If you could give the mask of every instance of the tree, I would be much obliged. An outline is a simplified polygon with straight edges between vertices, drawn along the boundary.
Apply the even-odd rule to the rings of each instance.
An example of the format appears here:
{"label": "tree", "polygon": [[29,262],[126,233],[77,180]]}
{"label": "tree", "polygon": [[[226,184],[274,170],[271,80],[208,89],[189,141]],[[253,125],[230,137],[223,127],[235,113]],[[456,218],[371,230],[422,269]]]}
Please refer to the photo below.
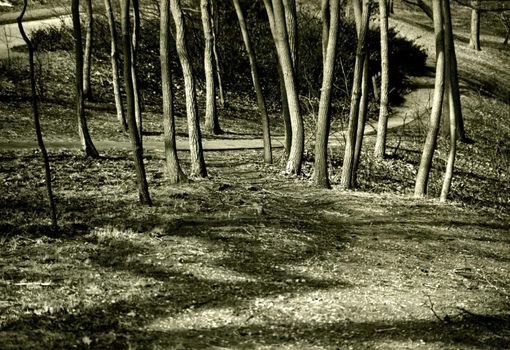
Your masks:
{"label": "tree", "polygon": [[163,108],[163,121],[166,167],[166,171],[169,182],[173,184],[180,182],[185,182],[187,179],[180,166],[177,153],[175,127],[173,97],[171,70],[170,45],[170,5],[169,0],[161,0],[160,7],[160,53],[161,73]]}
{"label": "tree", "polygon": [[414,193],[415,197],[422,197],[426,195],[428,182],[433,156],[436,146],[437,138],[439,129],[444,91],[445,60],[444,43],[444,28],[442,12],[441,0],[432,0],[433,8],[432,10],[433,14],[434,29],[436,46],[436,63],[435,84],[432,109],[430,118],[428,131],[421,158],[420,164],[417,175]]}
{"label": "tree", "polygon": [[369,20],[371,0],[363,0],[363,7],[358,35],[352,91],[347,136],[341,178],[341,187],[344,189],[349,189],[353,187],[354,171],[353,173],[354,166],[356,139],[362,89],[363,71],[363,63],[365,58],[365,54]]}
{"label": "tree", "polygon": [[119,73],[118,62],[119,61],[117,45],[118,36],[115,24],[115,20],[111,0],[105,0],[105,9],[109,27],[111,39],[111,48],[110,55],[112,70],[112,76],[113,88],[117,117],[122,130],[127,131],[127,123],[124,111],[121,93],[120,88]]}
{"label": "tree", "polygon": [[217,48],[218,35],[219,17],[216,4],[216,0],[211,0],[211,4],[210,8],[211,12],[211,19],[213,43],[213,50],[215,66],[217,81],[218,95],[221,108],[224,108],[226,103],[225,98],[223,86],[222,76],[222,72],[220,59]]}
{"label": "tree", "polygon": [[388,105],[389,83],[389,58],[388,35],[388,15],[387,0],[379,0],[380,39],[381,53],[381,78],[380,101],[380,106],[375,149],[375,156],[380,159],[384,158],[386,149],[386,142],[388,118]]}
{"label": "tree", "polygon": [[213,35],[211,15],[210,14],[211,0],[201,0],[200,2],[202,22],[205,42],[204,49],[204,67],[206,86],[206,102],[205,123],[205,127],[208,132],[212,134],[217,135],[222,133],[219,123],[216,106],[216,93],[215,74],[213,50]]}
{"label": "tree", "polygon": [[76,110],[78,121],[78,130],[82,147],[82,149],[86,155],[94,158],[98,158],[99,154],[95,147],[89,134],[84,105],[83,82],[83,54],[82,35],[80,19],[79,0],[72,0],[71,8],[72,16],[74,40],[75,52],[75,78],[76,100]]}
{"label": "tree", "polygon": [[255,52],[252,44],[249,35],[244,15],[240,5],[239,0],[233,0],[233,2],[240,27],[243,40],[248,56],[250,65],[253,84],[257,99],[258,108],[261,118],[263,135],[264,151],[264,161],[269,164],[272,163],[272,154],[269,121],[265,99],[262,90],[259,79],[258,71]]}
{"label": "tree", "polygon": [[[132,33],[131,45],[132,55],[131,53],[132,60],[131,73],[134,92],[134,98],[135,112],[136,124],[138,128],[138,132],[140,139],[140,143],[143,145],[143,130],[142,109],[142,105],[141,92],[139,88],[138,73],[138,56],[139,48],[141,37],[141,21],[139,5],[139,0],[133,0],[133,25],[134,29]],[[143,153],[143,146],[142,148]]]}
{"label": "tree", "polygon": [[92,0],[85,0],[86,26],[85,48],[84,53],[84,63],[83,72],[84,76],[83,81],[83,85],[84,95],[86,99],[91,100],[92,98],[91,75],[92,56],[93,44],[93,25],[94,27]]}
{"label": "tree", "polygon": [[286,173],[291,174],[300,174],[301,170],[304,145],[304,132],[303,121],[300,112],[298,94],[293,65],[286,26],[285,13],[282,0],[273,0],[271,4],[268,0],[264,0],[275,42],[279,62],[283,73],[287,100],[290,114],[292,133],[292,139],[290,152],[286,167]]}
{"label": "tree", "polygon": [[34,57],[34,49],[31,41],[26,34],[23,25],[23,20],[28,4],[28,0],[24,0],[22,9],[18,18],[17,21],[20,33],[28,48],[31,91],[31,100],[36,136],[41,153],[44,166],[45,176],[45,183],[49,201],[51,222],[53,228],[56,229],[58,226],[55,201],[52,188],[51,171],[48,154],[44,142],[41,129],[40,121],[39,104],[37,96]]}
{"label": "tree", "polygon": [[472,2],[473,6],[471,16],[471,25],[470,38],[468,46],[473,49],[479,51],[481,50],[480,41],[480,11],[478,8],[478,0],[477,2],[476,0]]}
{"label": "tree", "polygon": [[182,69],[184,78],[186,101],[186,105],[188,128],[190,149],[191,161],[191,167],[190,176],[195,177],[207,177],[207,172],[204,159],[199,121],[197,107],[195,84],[195,78],[192,66],[189,57],[186,41],[186,34],[184,20],[180,3],[180,0],[170,0],[170,6],[175,25],[175,36],[177,52]]}
{"label": "tree", "polygon": [[132,47],[130,21],[130,0],[121,0],[121,20],[122,42],[122,47],[124,59],[124,77],[126,94],[127,108],[127,118],[131,143],[132,147],[139,195],[139,199],[141,203],[151,206],[152,204],[146,178],[141,141],[138,128],[136,124],[134,91],[132,71],[133,67],[132,62]]}
{"label": "tree", "polygon": [[357,172],[361,158],[362,144],[363,146],[364,131],[367,118],[368,110],[368,105],[369,83],[370,79],[369,74],[369,57],[368,50],[366,50],[365,55],[363,62],[360,105],[358,115],[357,124],[356,139],[354,151],[353,165],[351,182],[353,187],[357,185]]}
{"label": "tree", "polygon": [[[323,39],[322,42],[327,44],[325,59],[323,70],[323,79],[320,98],[316,137],[315,152],[314,177],[314,182],[316,186],[326,188],[330,187],[327,162],[327,147],[329,134],[330,122],[331,91],[332,89],[335,64],[336,48],[338,33],[338,28],[340,12],[339,0],[329,0],[329,12],[323,0],[323,18],[329,18],[328,33],[328,40]],[[325,6],[328,13],[327,17],[324,12]],[[322,31],[324,36],[325,30]]]}

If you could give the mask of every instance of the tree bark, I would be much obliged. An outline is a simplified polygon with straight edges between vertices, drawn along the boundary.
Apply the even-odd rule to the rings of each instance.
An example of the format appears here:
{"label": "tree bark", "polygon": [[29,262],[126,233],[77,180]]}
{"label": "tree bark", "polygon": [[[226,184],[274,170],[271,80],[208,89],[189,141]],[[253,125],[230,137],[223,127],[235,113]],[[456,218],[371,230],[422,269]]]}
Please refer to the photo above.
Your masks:
{"label": "tree bark", "polygon": [[139,88],[138,69],[138,55],[141,37],[141,22],[139,6],[139,0],[133,0],[133,25],[134,29],[132,33],[132,69],[131,67],[132,75],[132,81],[134,92],[135,115],[137,127],[141,145],[142,145],[142,153],[143,151],[143,129],[142,106],[142,97],[141,92]]}
{"label": "tree bark", "polygon": [[380,35],[381,57],[381,78],[380,101],[380,106],[375,149],[375,157],[382,159],[384,158],[386,150],[386,143],[388,119],[388,106],[389,84],[389,58],[388,35],[388,15],[387,0],[379,0]]}
{"label": "tree bark", "polygon": [[133,153],[140,202],[151,207],[152,203],[147,183],[141,142],[138,129],[136,124],[134,91],[132,71],[132,47],[130,21],[130,0],[121,0],[121,15],[122,45],[124,60],[124,76],[126,93],[127,109],[127,117],[130,137]]}
{"label": "tree bark", "polygon": [[190,177],[207,177],[207,172],[203,152],[196,96],[195,78],[192,66],[189,57],[186,41],[186,36],[184,20],[180,3],[180,0],[170,0],[171,12],[176,26],[175,36],[177,52],[183,73],[185,87],[187,116],[189,140],[190,148],[191,164]]}
{"label": "tree bark", "polygon": [[359,164],[361,160],[361,153],[363,142],[365,125],[367,117],[368,109],[368,94],[370,77],[369,76],[369,59],[368,50],[366,51],[363,63],[363,67],[361,88],[360,109],[359,107],[358,119],[357,124],[358,122],[356,137],[356,141],[354,153],[352,176],[351,182],[353,187],[357,186],[357,172]]}
{"label": "tree bark", "polygon": [[264,148],[264,161],[269,164],[272,163],[272,154],[269,121],[265,99],[262,90],[259,79],[256,59],[255,52],[250,39],[249,34],[243,12],[239,3],[239,0],[233,0],[234,5],[238,19],[245,47],[248,55],[251,71],[252,79],[257,98],[258,109],[261,116]]}
{"label": "tree bark", "polygon": [[115,20],[111,0],[104,0],[105,7],[111,38],[111,48],[110,55],[112,70],[112,80],[115,103],[116,110],[117,114],[117,118],[122,130],[127,131],[127,123],[125,115],[124,110],[120,88],[119,71],[118,63],[119,59],[117,44],[118,36],[117,31],[115,25]]}
{"label": "tree bark", "polygon": [[296,81],[296,87],[299,91],[297,80],[298,80],[299,54],[298,32],[297,11],[296,4],[295,0],[283,0],[282,4],[284,9],[286,27],[293,68]]}
{"label": "tree bark", "polygon": [[83,86],[84,95],[87,100],[91,100],[93,97],[91,83],[91,69],[92,61],[93,39],[93,13],[92,0],[85,0],[86,26],[85,48],[84,53],[84,65],[83,72],[84,76],[83,80],[84,88]]}
{"label": "tree bark", "polygon": [[[341,188],[346,189],[352,188],[353,184],[353,171],[357,129],[360,106],[362,84],[363,68],[363,63],[365,55],[366,45],[366,39],[368,31],[370,4],[370,0],[363,0],[363,9],[358,34],[353,84],[351,98],[348,129],[341,178]],[[356,7],[354,12],[356,13]]]}
{"label": "tree bark", "polygon": [[175,127],[171,69],[170,46],[170,40],[171,36],[170,29],[170,5],[169,0],[161,0],[160,5],[160,53],[161,75],[162,87],[163,109],[163,124],[166,167],[167,180],[172,184],[186,181],[187,179],[180,166],[177,153]]}
{"label": "tree bark", "polygon": [[80,138],[82,149],[86,155],[94,158],[98,158],[99,154],[94,145],[90,136],[86,119],[84,105],[83,82],[83,48],[81,36],[80,9],[79,11],[79,0],[72,0],[71,8],[72,14],[73,28],[75,52],[75,78],[76,100],[76,110],[78,122],[78,131]]}
{"label": "tree bark", "polygon": [[423,197],[426,195],[429,176],[433,157],[436,146],[441,116],[444,91],[445,58],[444,45],[444,27],[442,16],[442,9],[441,2],[445,0],[432,0],[433,10],[434,28],[436,47],[436,68],[435,85],[432,109],[430,119],[430,123],[421,158],[420,164],[417,175],[414,193],[415,197]]}
{"label": "tree bark", "polygon": [[46,187],[50,209],[51,225],[53,229],[58,229],[57,215],[55,201],[52,188],[51,171],[48,154],[45,146],[42,134],[40,122],[39,103],[37,96],[34,57],[34,49],[31,41],[26,34],[23,25],[23,20],[28,4],[28,0],[24,0],[23,7],[17,20],[20,33],[28,48],[31,91],[31,100],[36,136],[39,148],[40,148],[42,158],[44,166]]}
{"label": "tree bark", "polygon": [[213,61],[214,61],[213,50],[213,33],[211,24],[210,5],[211,0],[201,0],[201,14],[203,29],[205,43],[204,48],[204,67],[206,86],[206,97],[205,120],[205,127],[206,131],[214,135],[217,135],[222,133],[219,123],[216,106],[216,100],[215,71]]}
{"label": "tree bark", "polygon": [[323,68],[325,71],[327,52],[328,45],[330,26],[330,4],[329,0],[321,0],[321,9],[322,31],[322,50],[323,64]]}
{"label": "tree bark", "polygon": [[293,65],[286,26],[285,14],[282,0],[273,0],[272,8],[268,0],[264,0],[269,17],[271,11],[274,16],[273,24],[274,30],[274,37],[280,65],[283,73],[291,122],[292,134],[292,140],[290,152],[286,167],[286,173],[291,174],[300,174],[301,170],[304,145],[304,132],[303,121],[300,112],[298,94]]}
{"label": "tree bark", "polygon": [[215,68],[217,80],[218,96],[221,109],[225,107],[226,100],[225,99],[223,83],[222,76],[222,72],[220,59],[217,48],[218,36],[219,16],[216,4],[216,0],[211,0],[211,21],[213,41],[213,52],[214,56]]}
{"label": "tree bark", "polygon": [[478,9],[474,8],[472,9],[471,20],[471,27],[470,38],[469,45],[468,43],[469,48],[479,51],[481,50],[480,41],[480,12]]}
{"label": "tree bark", "polygon": [[[329,176],[328,174],[327,147],[329,135],[330,123],[330,117],[331,95],[333,80],[335,63],[336,49],[340,11],[339,0],[330,0],[329,13],[330,23],[328,32],[327,47],[325,58],[323,77],[319,107],[316,136],[315,151],[314,178],[314,182],[317,187],[330,188]],[[326,41],[323,38],[323,43]]]}

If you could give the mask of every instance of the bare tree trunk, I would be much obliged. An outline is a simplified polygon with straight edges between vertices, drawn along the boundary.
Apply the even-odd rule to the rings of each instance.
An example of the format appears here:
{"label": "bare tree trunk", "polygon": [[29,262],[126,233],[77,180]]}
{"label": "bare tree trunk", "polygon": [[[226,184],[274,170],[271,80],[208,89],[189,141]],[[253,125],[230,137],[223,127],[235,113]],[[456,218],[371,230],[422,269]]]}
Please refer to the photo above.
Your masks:
{"label": "bare tree trunk", "polygon": [[71,8],[72,14],[73,28],[75,52],[75,64],[76,106],[76,110],[78,121],[78,131],[80,138],[82,149],[86,155],[94,158],[98,158],[99,154],[93,143],[89,133],[84,107],[83,80],[83,49],[81,35],[80,10],[79,9],[79,0],[72,0],[72,4]]}
{"label": "bare tree trunk", "polygon": [[376,141],[375,150],[375,156],[380,159],[384,158],[386,149],[387,126],[388,122],[388,106],[389,84],[389,59],[388,36],[388,15],[387,0],[379,0],[380,35],[381,57],[381,82],[380,103],[380,107]]}
{"label": "bare tree trunk", "polygon": [[286,27],[288,38],[289,45],[291,56],[294,72],[296,83],[296,87],[298,90],[298,84],[297,82],[298,78],[299,56],[298,31],[297,13],[296,4],[295,0],[283,0],[282,4],[284,9]]}
{"label": "bare tree trunk", "polygon": [[474,3],[475,8],[472,9],[471,22],[471,27],[470,40],[468,46],[472,49],[479,51],[481,50],[480,41],[480,11],[476,8],[478,3],[477,1],[472,2]]}
{"label": "bare tree trunk", "polygon": [[85,40],[84,61],[84,65],[83,72],[84,76],[83,80],[84,88],[83,86],[84,95],[87,100],[91,100],[93,96],[92,92],[91,81],[92,49],[93,51],[93,13],[92,0],[85,0],[86,26],[86,36]]}
{"label": "bare tree trunk", "polygon": [[42,134],[40,122],[39,104],[38,101],[36,87],[35,67],[34,60],[34,49],[32,43],[26,34],[23,25],[23,18],[27,8],[28,0],[24,0],[23,7],[17,20],[20,33],[28,48],[30,74],[32,111],[33,111],[34,123],[36,135],[44,166],[45,176],[45,183],[49,201],[51,222],[52,228],[57,230],[58,226],[56,208],[52,187],[51,176],[51,171],[48,154],[45,146]]}
{"label": "bare tree trunk", "polygon": [[284,8],[281,0],[273,0],[273,5],[269,4],[269,0],[264,0],[268,12],[268,16],[273,18],[273,30],[276,48],[278,53],[278,58],[283,72],[289,110],[291,119],[292,137],[292,141],[289,158],[287,162],[286,171],[289,174],[300,174],[304,147],[304,132],[303,121],[300,113],[298,95],[294,71],[287,33]]}
{"label": "bare tree trunk", "polygon": [[[445,31],[445,80],[448,87],[448,92],[450,131],[450,148],[440,199],[443,203],[446,201],[449,193],[453,176],[456,153],[458,132],[457,128],[460,108],[460,99],[456,101],[458,97],[458,84],[456,88],[453,84],[458,83],[456,67],[456,63],[453,62],[456,58],[453,35],[450,6],[449,1],[443,0],[442,3],[443,16]],[[454,89],[457,88],[457,97],[455,94]],[[458,106],[455,105],[458,101]]]}
{"label": "bare tree trunk", "polygon": [[111,0],[104,0],[105,7],[111,38],[111,50],[110,54],[112,70],[112,79],[114,96],[117,115],[117,118],[122,129],[122,130],[127,131],[127,123],[125,115],[123,106],[121,93],[120,89],[119,72],[118,64],[119,56],[118,58],[117,39],[117,31],[115,25],[114,13],[113,10]]}
{"label": "bare tree trunk", "polygon": [[206,131],[214,135],[217,135],[222,133],[219,123],[216,107],[216,90],[214,73],[213,54],[213,37],[210,12],[210,4],[211,0],[201,0],[201,13],[204,36],[205,43],[204,48],[204,68],[206,84],[206,91],[205,126]]}
{"label": "bare tree trunk", "polygon": [[171,36],[170,29],[170,7],[169,0],[161,0],[160,5],[160,52],[161,74],[162,87],[163,107],[163,123],[166,165],[166,171],[169,182],[172,184],[188,181],[180,166],[177,153],[175,129],[173,95],[171,69],[170,48],[170,40]]}
{"label": "bare tree trunk", "polygon": [[130,0],[121,0],[121,11],[122,45],[124,60],[124,76],[126,93],[127,109],[127,118],[129,127],[129,131],[133,152],[140,203],[151,206],[152,204],[147,183],[141,142],[138,130],[136,125],[134,92],[132,72],[133,65],[131,60],[132,48],[130,21]]}
{"label": "bare tree trunk", "polygon": [[369,72],[369,57],[368,50],[365,54],[363,65],[361,92],[360,106],[358,116],[358,124],[357,128],[356,141],[354,153],[354,158],[351,183],[353,187],[357,186],[357,172],[358,168],[361,158],[361,153],[364,135],[365,124],[366,122],[368,110],[368,97],[369,79],[370,81]]}
{"label": "bare tree trunk", "polygon": [[255,53],[249,35],[244,15],[238,0],[233,0],[234,5],[240,26],[241,31],[246,50],[247,50],[251,71],[252,79],[257,98],[257,102],[262,124],[264,148],[264,161],[269,164],[272,163],[271,136],[270,135],[269,120],[265,100],[259,80]]}
{"label": "bare tree trunk", "polygon": [[180,0],[170,0],[171,12],[176,26],[175,36],[177,52],[179,58],[183,73],[185,87],[188,128],[191,160],[191,166],[190,177],[207,177],[207,172],[204,159],[201,136],[199,119],[197,107],[195,83],[195,79],[193,69],[189,57],[186,41],[186,36],[184,20],[180,4]]}
{"label": "bare tree trunk", "polygon": [[141,37],[141,22],[139,6],[139,0],[133,0],[133,21],[134,29],[132,35],[132,66],[131,71],[134,93],[135,114],[136,122],[137,127],[141,145],[142,145],[142,153],[143,151],[143,129],[142,106],[142,97],[141,92],[139,87],[138,70],[138,56],[139,48]]}
{"label": "bare tree trunk", "polygon": [[323,65],[323,69],[325,69],[327,52],[329,36],[330,26],[330,4],[329,0],[321,0],[321,9],[322,31],[322,49]]}
{"label": "bare tree trunk", "polygon": [[222,77],[222,72],[220,59],[217,48],[219,19],[219,16],[216,4],[216,0],[211,0],[211,19],[213,43],[213,52],[214,56],[215,68],[217,80],[218,96],[220,105],[220,109],[225,107],[225,98]]}
{"label": "bare tree trunk", "polygon": [[344,189],[350,189],[353,185],[353,171],[357,129],[357,123],[359,114],[360,106],[362,84],[363,68],[363,63],[365,55],[366,45],[366,39],[368,30],[370,6],[370,0],[363,0],[363,9],[358,34],[353,84],[351,98],[351,104],[350,108],[348,129],[342,171],[340,186]]}
{"label": "bare tree trunk", "polygon": [[333,0],[329,1],[329,13],[330,23],[328,32],[328,39],[321,42],[327,42],[327,48],[325,57],[323,77],[319,107],[317,126],[315,149],[314,182],[316,186],[324,188],[330,188],[327,157],[327,147],[329,135],[330,123],[331,89],[332,90],[338,32],[338,28],[340,12],[339,0]]}
{"label": "bare tree trunk", "polygon": [[445,59],[444,44],[444,33],[441,2],[445,0],[432,0],[433,9],[434,27],[436,47],[436,70],[434,96],[429,128],[423,150],[416,180],[414,197],[422,197],[426,195],[429,176],[433,157],[436,146],[438,133],[440,124],[444,90]]}

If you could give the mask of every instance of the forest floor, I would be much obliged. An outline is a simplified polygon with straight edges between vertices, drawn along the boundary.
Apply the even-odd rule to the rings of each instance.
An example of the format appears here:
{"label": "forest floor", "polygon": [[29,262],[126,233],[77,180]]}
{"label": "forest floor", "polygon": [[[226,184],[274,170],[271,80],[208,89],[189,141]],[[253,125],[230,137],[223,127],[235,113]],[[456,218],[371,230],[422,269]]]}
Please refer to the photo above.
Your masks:
{"label": "forest floor", "polygon": [[[480,86],[464,78],[462,96],[466,127],[474,144],[460,144],[450,203],[437,202],[447,155],[447,136],[440,139],[431,175],[428,200],[411,198],[426,125],[425,111],[408,110],[417,120],[390,133],[387,160],[376,160],[371,156],[374,139],[367,137],[359,174],[359,191],[341,191],[337,188],[342,148],[331,148],[332,190],[315,189],[310,181],[313,144],[308,140],[303,177],[283,176],[284,151],[276,149],[274,165],[263,165],[261,150],[206,152],[209,178],[171,187],[165,181],[163,152],[156,148],[146,150],[147,175],[155,206],[138,206],[130,151],[110,148],[100,160],[88,159],[75,149],[50,149],[60,226],[56,232],[50,228],[39,152],[29,149],[0,149],[0,349],[66,349],[70,348],[163,349],[510,349],[510,106],[496,90],[493,97],[480,93]],[[33,142],[29,104],[18,101],[1,101],[0,108],[2,139],[8,142]],[[254,105],[235,100],[224,122],[225,140],[257,138],[259,126]],[[42,108],[48,140],[74,140],[73,106],[47,104]],[[95,105],[91,113],[91,133],[103,141],[123,141],[125,136],[113,129],[114,114]],[[160,114],[147,112],[147,128],[158,143]],[[185,169],[189,168],[188,152],[178,152]],[[177,124],[181,137],[186,130],[182,117]],[[341,132],[332,138],[341,145]]]}

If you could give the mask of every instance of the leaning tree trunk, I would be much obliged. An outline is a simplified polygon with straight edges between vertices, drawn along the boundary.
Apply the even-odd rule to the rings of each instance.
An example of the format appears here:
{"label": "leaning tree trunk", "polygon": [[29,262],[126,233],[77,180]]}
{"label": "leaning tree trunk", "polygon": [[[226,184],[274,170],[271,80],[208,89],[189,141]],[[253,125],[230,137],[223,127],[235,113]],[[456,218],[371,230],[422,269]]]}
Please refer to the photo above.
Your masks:
{"label": "leaning tree trunk", "polygon": [[388,124],[388,106],[389,84],[389,58],[388,35],[388,15],[387,0],[379,0],[380,37],[381,57],[381,78],[380,101],[379,120],[378,118],[377,134],[375,148],[375,157],[380,159],[384,158],[386,149],[387,126]]}
{"label": "leaning tree trunk", "polygon": [[219,16],[216,4],[216,0],[211,0],[210,6],[211,12],[211,20],[213,43],[213,50],[217,83],[218,96],[220,105],[220,108],[224,108],[226,102],[224,92],[222,76],[222,72],[220,58],[218,52],[217,46],[218,36]]}
{"label": "leaning tree trunk", "polygon": [[433,0],[433,14],[436,49],[436,68],[435,85],[432,109],[430,119],[430,123],[421,158],[420,164],[417,175],[414,193],[415,197],[422,197],[426,195],[428,182],[433,156],[436,146],[440,123],[444,91],[445,58],[444,45],[444,33],[441,2],[445,0]]}
{"label": "leaning tree trunk", "polygon": [[86,25],[85,48],[84,52],[83,85],[84,95],[87,100],[92,100],[91,74],[92,55],[93,45],[93,27],[94,23],[93,18],[93,13],[92,0],[85,0],[86,16]]}
{"label": "leaning tree trunk", "polygon": [[323,77],[319,107],[317,126],[315,149],[314,180],[315,185],[319,187],[326,188],[330,187],[328,172],[327,151],[330,123],[330,116],[331,94],[333,82],[335,63],[336,49],[340,11],[339,0],[330,0],[330,13],[328,17],[330,20],[328,38],[326,41],[323,37],[323,43],[327,41],[327,46],[325,58]]}
{"label": "leaning tree trunk", "polygon": [[296,0],[283,0],[282,4],[284,9],[286,28],[287,32],[289,45],[292,61],[296,83],[296,87],[298,90],[298,85],[297,81],[298,79],[299,55],[298,32],[297,11],[296,4]]}
{"label": "leaning tree trunk", "polygon": [[80,138],[82,149],[86,155],[94,158],[98,158],[99,154],[95,147],[89,134],[84,105],[83,82],[83,54],[82,35],[80,17],[79,0],[72,0],[71,8],[72,14],[73,28],[75,52],[75,78],[76,100],[76,110],[78,121],[78,131]]}
{"label": "leaning tree trunk", "polygon": [[127,123],[124,111],[120,87],[119,72],[118,64],[119,58],[118,50],[117,45],[117,32],[115,24],[114,14],[112,6],[111,0],[105,0],[105,7],[111,38],[111,49],[110,54],[112,70],[112,76],[113,90],[117,115],[117,118],[122,129],[122,130],[127,131]]}
{"label": "leaning tree trunk", "polygon": [[301,170],[304,146],[304,132],[303,121],[300,112],[298,94],[293,65],[286,26],[285,13],[282,0],[273,0],[273,5],[269,4],[269,0],[264,0],[269,18],[273,18],[272,25],[278,59],[283,73],[286,93],[291,121],[292,135],[292,140],[290,152],[286,167],[286,173],[291,174],[300,174]]}
{"label": "leaning tree trunk", "polygon": [[476,8],[478,4],[479,3],[475,2],[474,3],[475,8],[472,9],[471,20],[471,25],[470,40],[468,46],[472,49],[479,51],[481,50],[480,41],[480,11]]}
{"label": "leaning tree trunk", "polygon": [[325,71],[327,53],[328,43],[330,28],[330,4],[329,0],[321,0],[321,9],[322,31],[322,50],[323,64],[323,68]]}
{"label": "leaning tree trunk", "polygon": [[366,39],[368,31],[370,5],[369,0],[363,0],[363,9],[359,29],[355,63],[353,84],[351,98],[348,129],[341,178],[341,188],[346,189],[352,188],[354,158],[357,130],[357,124],[359,113],[361,96],[363,67],[363,63],[365,55],[366,45]]}
{"label": "leaning tree trunk", "polygon": [[214,61],[213,50],[213,33],[211,24],[210,5],[210,0],[201,0],[200,4],[201,8],[201,14],[203,29],[205,43],[204,46],[204,67],[206,87],[206,97],[205,120],[205,127],[206,131],[214,135],[217,135],[222,133],[219,123],[216,107],[216,90],[214,73],[215,73],[213,61]]}
{"label": "leaning tree trunk", "polygon": [[173,184],[187,180],[180,166],[177,152],[174,113],[173,96],[171,70],[170,43],[171,34],[170,31],[170,7],[169,0],[161,0],[160,7],[160,53],[161,75],[162,87],[163,109],[163,123],[166,165],[166,172],[169,182]]}
{"label": "leaning tree trunk", "polygon": [[[457,128],[459,115],[456,104],[457,102],[455,92],[455,82],[459,83],[455,75],[457,74],[456,67],[452,61],[456,58],[453,37],[450,6],[449,1],[442,0],[442,8],[445,32],[445,78],[448,89],[449,114],[450,136],[450,148],[440,199],[443,203],[446,201],[449,193],[453,176],[456,153],[458,132]],[[460,111],[460,99],[459,97],[458,106]],[[457,86],[457,93],[458,91],[458,84]]]}
{"label": "leaning tree trunk", "polygon": [[34,49],[31,41],[26,34],[22,23],[28,4],[28,0],[24,0],[23,7],[19,16],[17,19],[19,30],[28,48],[31,91],[31,98],[34,121],[36,136],[44,165],[46,189],[47,191],[50,209],[51,225],[55,230],[58,226],[56,208],[52,187],[51,176],[51,172],[48,154],[45,146],[42,134],[40,122],[39,105],[37,96],[35,71],[34,56]]}
{"label": "leaning tree trunk", "polygon": [[183,14],[181,9],[180,0],[170,0],[171,12],[176,26],[175,36],[177,52],[179,58],[183,73],[185,87],[188,128],[190,149],[191,161],[191,167],[190,176],[195,177],[207,177],[207,172],[204,159],[201,136],[197,105],[195,85],[195,79],[193,69],[189,57],[186,41],[186,35]]}
{"label": "leaning tree trunk", "polygon": [[361,154],[363,142],[365,126],[368,110],[368,93],[370,77],[369,74],[369,57],[368,52],[365,52],[365,56],[363,64],[362,82],[361,91],[361,95],[359,111],[358,116],[358,123],[356,137],[356,141],[355,145],[353,166],[351,183],[354,188],[357,184],[357,172],[361,158]]}
{"label": "leaning tree trunk", "polygon": [[134,92],[135,114],[136,122],[140,139],[142,146],[142,153],[143,151],[143,129],[142,106],[142,98],[140,88],[139,89],[138,55],[141,37],[141,22],[139,6],[139,0],[133,0],[133,23],[134,29],[132,35],[132,65],[131,72]]}
{"label": "leaning tree trunk", "polygon": [[249,34],[243,12],[240,5],[239,0],[233,0],[233,2],[238,19],[243,39],[248,56],[251,70],[252,79],[257,98],[258,109],[261,116],[262,129],[263,133],[264,157],[265,162],[269,164],[272,163],[271,139],[270,134],[269,121],[265,99],[262,90],[259,79],[256,59],[255,52],[250,39]]}
{"label": "leaning tree trunk", "polygon": [[124,77],[126,94],[127,108],[127,116],[129,131],[133,152],[138,188],[140,203],[148,205],[152,205],[147,183],[141,142],[136,123],[135,110],[135,105],[132,69],[132,47],[130,21],[130,0],[121,0],[121,18],[122,40],[122,45],[124,60]]}

